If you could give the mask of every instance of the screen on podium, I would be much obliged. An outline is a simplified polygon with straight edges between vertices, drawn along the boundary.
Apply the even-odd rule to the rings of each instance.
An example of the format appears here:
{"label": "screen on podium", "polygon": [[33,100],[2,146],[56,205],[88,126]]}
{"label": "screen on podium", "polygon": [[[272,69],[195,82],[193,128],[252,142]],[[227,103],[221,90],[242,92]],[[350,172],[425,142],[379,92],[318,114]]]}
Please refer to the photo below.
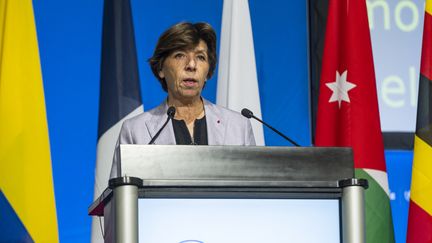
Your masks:
{"label": "screen on podium", "polygon": [[154,243],[278,243],[294,242],[299,243],[327,243],[340,242],[340,224],[339,199],[310,199],[306,200],[300,199],[157,199],[141,198],[139,202],[139,242]]}

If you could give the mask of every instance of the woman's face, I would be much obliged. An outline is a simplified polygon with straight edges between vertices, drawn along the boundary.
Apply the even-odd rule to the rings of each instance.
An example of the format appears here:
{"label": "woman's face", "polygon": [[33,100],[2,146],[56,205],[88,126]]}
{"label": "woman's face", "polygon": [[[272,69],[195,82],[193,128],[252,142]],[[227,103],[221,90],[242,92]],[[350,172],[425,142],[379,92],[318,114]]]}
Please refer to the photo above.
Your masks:
{"label": "woman's face", "polygon": [[169,97],[171,99],[175,99],[181,101],[187,101],[200,97],[209,70],[209,66],[207,50],[207,46],[205,42],[201,40],[197,46],[190,50],[179,50],[175,51],[165,59],[162,69],[159,73],[160,77],[166,80]]}

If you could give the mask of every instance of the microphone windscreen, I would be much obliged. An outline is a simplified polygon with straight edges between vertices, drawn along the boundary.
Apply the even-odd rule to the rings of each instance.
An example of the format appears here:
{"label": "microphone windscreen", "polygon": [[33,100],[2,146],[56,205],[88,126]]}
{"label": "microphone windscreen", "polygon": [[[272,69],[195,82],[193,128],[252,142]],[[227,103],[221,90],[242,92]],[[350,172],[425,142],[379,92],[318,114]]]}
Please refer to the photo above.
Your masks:
{"label": "microphone windscreen", "polygon": [[242,108],[241,114],[247,118],[249,118],[253,117],[253,112],[246,108],[244,108],[243,110]]}
{"label": "microphone windscreen", "polygon": [[170,106],[167,111],[167,114],[169,118],[173,119],[175,115],[176,111],[176,108],[172,106]]}

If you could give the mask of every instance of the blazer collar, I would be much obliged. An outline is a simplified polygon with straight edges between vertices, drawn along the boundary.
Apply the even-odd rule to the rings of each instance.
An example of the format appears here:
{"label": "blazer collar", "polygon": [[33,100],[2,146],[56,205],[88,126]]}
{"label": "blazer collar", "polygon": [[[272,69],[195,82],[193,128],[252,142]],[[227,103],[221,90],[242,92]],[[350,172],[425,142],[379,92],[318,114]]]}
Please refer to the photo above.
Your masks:
{"label": "blazer collar", "polygon": [[223,116],[221,110],[214,104],[204,99],[203,99],[205,111],[206,119],[208,143],[210,145],[222,145],[224,144],[225,136],[225,131],[227,120]]}
{"label": "blazer collar", "polygon": [[[152,111],[151,112],[153,113],[151,119],[149,119],[146,123],[147,129],[152,139],[166,121],[168,117],[167,112],[168,106],[166,100],[164,102],[157,107]],[[169,145],[175,145],[176,143],[173,127],[171,121],[169,121],[165,128],[162,131],[157,139],[156,139],[154,144]]]}
{"label": "blazer collar", "polygon": [[[220,109],[214,104],[203,98],[206,119],[208,143],[210,145],[223,145],[225,138],[225,130],[227,121],[224,117]],[[151,119],[146,122],[146,126],[152,139],[157,132],[162,126],[168,117],[166,113],[168,108],[167,99],[162,104],[155,108],[152,112],[153,114]],[[158,138],[156,139],[155,144],[175,145],[176,143],[174,131],[173,126],[171,120],[167,125],[160,134]]]}

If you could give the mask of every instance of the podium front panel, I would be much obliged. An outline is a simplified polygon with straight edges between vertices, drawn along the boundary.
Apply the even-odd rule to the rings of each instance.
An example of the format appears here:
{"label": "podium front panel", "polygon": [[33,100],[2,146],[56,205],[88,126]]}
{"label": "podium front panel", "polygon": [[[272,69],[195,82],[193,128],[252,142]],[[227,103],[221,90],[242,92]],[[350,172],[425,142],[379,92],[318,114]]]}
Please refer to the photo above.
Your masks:
{"label": "podium front panel", "polygon": [[[105,226],[112,224],[116,227],[106,228],[105,242],[135,242],[126,239],[135,232],[139,232],[139,242],[209,243],[214,242],[301,242],[364,242],[364,221],[363,188],[368,186],[354,178],[352,152],[350,148],[296,148],[276,147],[204,146],[120,145],[121,161],[119,174],[124,177],[110,179],[110,188],[88,209],[91,215],[105,216]],[[123,186],[134,186],[137,190],[132,201],[137,202],[138,217],[124,217],[132,222],[131,227],[120,227],[118,218],[128,212],[130,207],[126,204],[122,207],[112,202]],[[116,213],[116,217],[112,216],[111,211]]]}
{"label": "podium front panel", "polygon": [[339,199],[315,199],[311,200],[305,199],[170,199],[140,198],[139,203],[139,242],[152,243],[170,242],[177,243],[213,243],[217,242],[232,243],[244,242],[253,243],[261,243],[265,242],[278,243],[292,242],[301,243],[327,243],[340,242],[340,222]]}
{"label": "podium front panel", "polygon": [[230,181],[245,182],[249,181],[260,182],[300,182],[304,184],[310,183],[310,187],[338,187],[337,180],[354,177],[352,150],[348,148],[336,148],[304,147],[300,148],[280,147],[240,146],[205,146],[173,145],[120,145],[121,169],[120,175],[141,178],[151,186],[158,185],[165,186],[170,184],[178,186],[182,181],[205,180],[216,186],[216,182]]}

